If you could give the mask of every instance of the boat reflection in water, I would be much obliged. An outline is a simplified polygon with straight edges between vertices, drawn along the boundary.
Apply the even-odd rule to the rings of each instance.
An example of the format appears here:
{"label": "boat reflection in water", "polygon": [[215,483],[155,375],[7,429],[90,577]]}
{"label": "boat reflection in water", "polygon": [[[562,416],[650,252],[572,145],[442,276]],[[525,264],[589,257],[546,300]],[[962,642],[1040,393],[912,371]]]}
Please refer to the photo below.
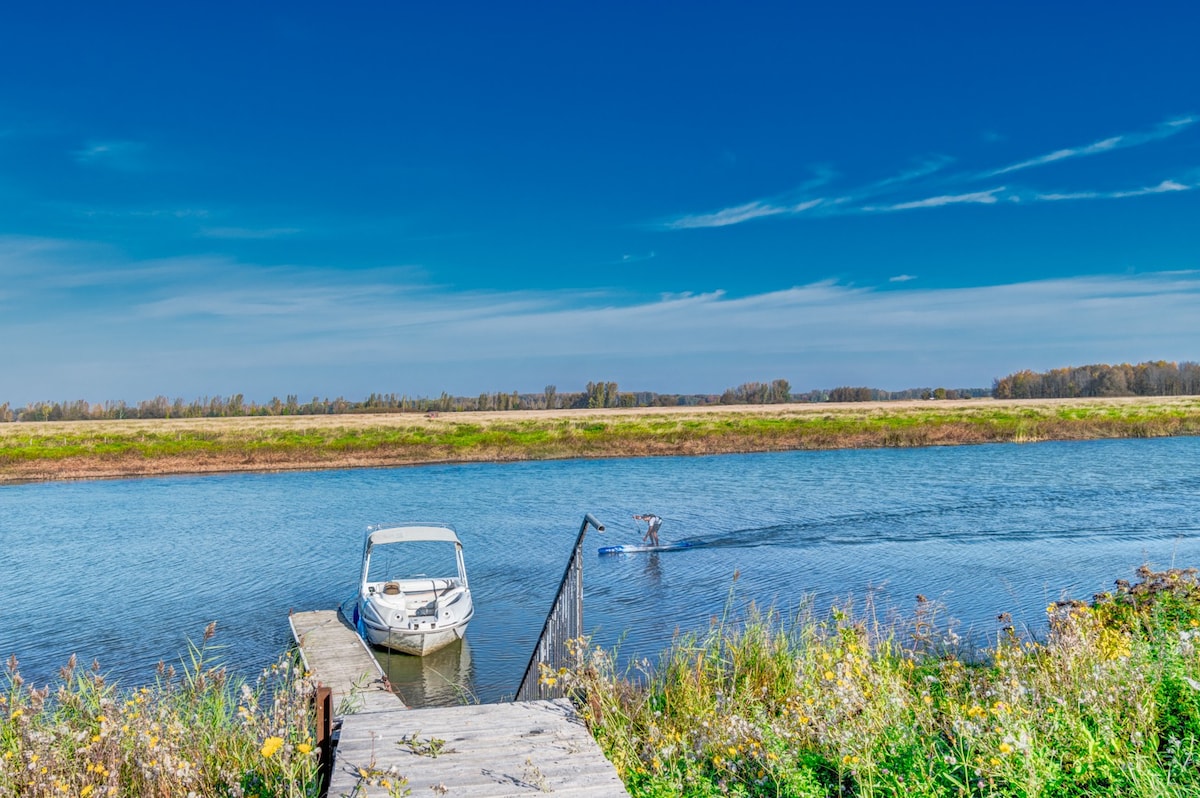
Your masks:
{"label": "boat reflection in water", "polygon": [[392,686],[393,691],[401,698],[405,705],[412,708],[454,706],[477,702],[474,692],[475,675],[469,641],[464,638],[451,643],[433,653],[418,657],[391,652],[385,649],[375,649],[374,653]]}

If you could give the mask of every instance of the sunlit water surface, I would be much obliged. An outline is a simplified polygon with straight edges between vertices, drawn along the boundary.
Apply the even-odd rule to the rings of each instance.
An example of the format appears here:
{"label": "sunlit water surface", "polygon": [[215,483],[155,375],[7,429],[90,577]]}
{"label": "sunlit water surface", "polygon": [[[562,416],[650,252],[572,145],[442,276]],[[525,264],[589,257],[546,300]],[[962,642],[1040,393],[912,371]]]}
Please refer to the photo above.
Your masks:
{"label": "sunlit water surface", "polygon": [[[605,536],[589,533],[585,566],[585,623],[599,645],[620,645],[621,656],[655,659],[677,630],[702,630],[728,607],[739,614],[752,600],[788,615],[810,603],[821,613],[834,601],[873,599],[877,613],[910,612],[916,593],[942,602],[962,633],[994,633],[1001,611],[1036,634],[1048,601],[1067,596],[1089,598],[1140,566],[1200,565],[1200,438],[1176,438],[917,449],[778,453],[703,457],[486,464],[19,485],[0,488],[0,656],[17,655],[22,674],[36,683],[49,680],[72,653],[130,684],[152,680],[157,661],[178,662],[214,619],[221,661],[248,675],[272,661],[290,644],[288,610],[334,609],[354,592],[366,525],[409,520],[444,521],[455,525],[463,541],[477,611],[464,644],[427,659],[384,658],[411,705],[500,700],[515,692],[586,511],[608,526]],[[706,546],[656,555],[596,556],[596,547],[638,540],[633,513],[663,515],[663,540],[698,539]]]}

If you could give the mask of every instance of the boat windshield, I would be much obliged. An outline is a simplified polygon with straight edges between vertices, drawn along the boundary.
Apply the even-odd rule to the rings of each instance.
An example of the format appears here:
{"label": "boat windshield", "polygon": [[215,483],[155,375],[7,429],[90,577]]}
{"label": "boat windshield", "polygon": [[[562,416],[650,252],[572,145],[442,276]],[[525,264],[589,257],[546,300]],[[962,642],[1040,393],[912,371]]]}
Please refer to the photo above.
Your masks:
{"label": "boat windshield", "polygon": [[443,541],[408,541],[408,542],[379,545],[372,548],[367,578],[369,582],[410,579],[420,577],[439,578],[459,576],[454,544]]}

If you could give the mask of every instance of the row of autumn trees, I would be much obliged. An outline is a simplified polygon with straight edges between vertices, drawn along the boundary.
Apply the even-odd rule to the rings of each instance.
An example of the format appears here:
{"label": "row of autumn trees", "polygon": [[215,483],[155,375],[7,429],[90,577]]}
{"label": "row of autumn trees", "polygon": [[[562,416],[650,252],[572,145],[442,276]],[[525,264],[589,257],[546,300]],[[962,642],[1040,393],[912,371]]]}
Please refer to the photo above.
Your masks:
{"label": "row of autumn trees", "polygon": [[476,397],[452,396],[444,392],[437,398],[411,396],[394,393],[373,393],[361,401],[315,397],[302,403],[295,394],[260,404],[241,395],[203,397],[189,402],[160,396],[134,404],[118,401],[92,403],[82,400],[62,402],[37,402],[18,408],[0,402],[0,422],[120,419],[138,419],[387,413],[408,412],[503,411],[549,409],[761,404],[796,402],[845,402],[958,399],[991,396],[998,398],[1058,398],[1085,397],[1200,395],[1200,363],[1155,361],[1137,364],[1093,365],[1055,369],[1045,372],[1021,371],[996,380],[991,390],[979,388],[921,388],[895,391],[849,386],[795,393],[786,379],[746,383],[717,394],[668,394],[620,391],[617,382],[589,382],[582,392],[560,392],[551,384],[539,393],[482,393]]}
{"label": "row of autumn trees", "polygon": [[394,413],[426,413],[472,411],[495,411],[756,404],[778,404],[791,402],[868,401],[962,398],[988,395],[987,389],[914,389],[892,392],[877,389],[844,387],[795,393],[785,378],[768,382],[747,382],[718,394],[670,394],[620,391],[617,382],[590,382],[580,392],[561,392],[552,384],[539,393],[500,392],[482,393],[476,397],[452,396],[446,393],[434,398],[391,393],[373,393],[361,401],[315,397],[302,403],[295,394],[258,404],[241,394],[205,397],[188,402],[179,397],[173,400],[160,396],[131,405],[119,400],[93,404],[83,400],[63,402],[36,402],[17,409],[0,403],[0,422],[187,418]]}
{"label": "row of autumn trees", "polygon": [[1155,361],[1135,365],[1125,364],[1114,365],[1100,364],[1055,369],[1045,372],[1021,371],[996,380],[992,392],[995,398],[1050,398],[1200,395],[1200,363]]}
{"label": "row of autumn trees", "polygon": [[334,399],[316,397],[302,402],[295,394],[261,403],[247,400],[243,394],[205,397],[191,401],[160,396],[134,404],[118,401],[91,403],[84,400],[35,402],[15,409],[7,403],[0,404],[0,422],[130,419],[201,418],[222,417],[353,414],[412,412],[498,411],[581,408],[641,407],[718,404],[777,403],[807,400],[809,395],[793,396],[787,381],[781,379],[768,383],[747,383],[719,394],[663,394],[652,392],[621,392],[616,382],[589,382],[581,392],[561,392],[552,384],[539,393],[482,393],[476,397],[452,396],[444,392],[438,397],[416,397],[395,393],[372,393],[362,401],[352,401],[340,396]]}

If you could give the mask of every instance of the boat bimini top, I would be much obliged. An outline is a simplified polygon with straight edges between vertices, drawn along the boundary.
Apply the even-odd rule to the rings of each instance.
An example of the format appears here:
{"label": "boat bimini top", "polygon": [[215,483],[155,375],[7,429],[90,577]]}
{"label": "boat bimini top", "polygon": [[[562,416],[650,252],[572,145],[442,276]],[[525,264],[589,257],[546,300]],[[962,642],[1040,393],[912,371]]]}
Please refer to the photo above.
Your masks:
{"label": "boat bimini top", "polygon": [[375,529],[368,534],[367,543],[368,547],[390,543],[416,541],[446,541],[461,545],[459,540],[454,530],[448,527],[440,526],[423,525],[419,526],[405,526]]}
{"label": "boat bimini top", "polygon": [[364,546],[361,580],[362,586],[367,587],[370,558],[373,549],[379,546],[397,543],[433,541],[449,543],[454,545],[459,585],[464,588],[468,586],[465,568],[463,561],[463,545],[451,527],[429,524],[370,528]]}

